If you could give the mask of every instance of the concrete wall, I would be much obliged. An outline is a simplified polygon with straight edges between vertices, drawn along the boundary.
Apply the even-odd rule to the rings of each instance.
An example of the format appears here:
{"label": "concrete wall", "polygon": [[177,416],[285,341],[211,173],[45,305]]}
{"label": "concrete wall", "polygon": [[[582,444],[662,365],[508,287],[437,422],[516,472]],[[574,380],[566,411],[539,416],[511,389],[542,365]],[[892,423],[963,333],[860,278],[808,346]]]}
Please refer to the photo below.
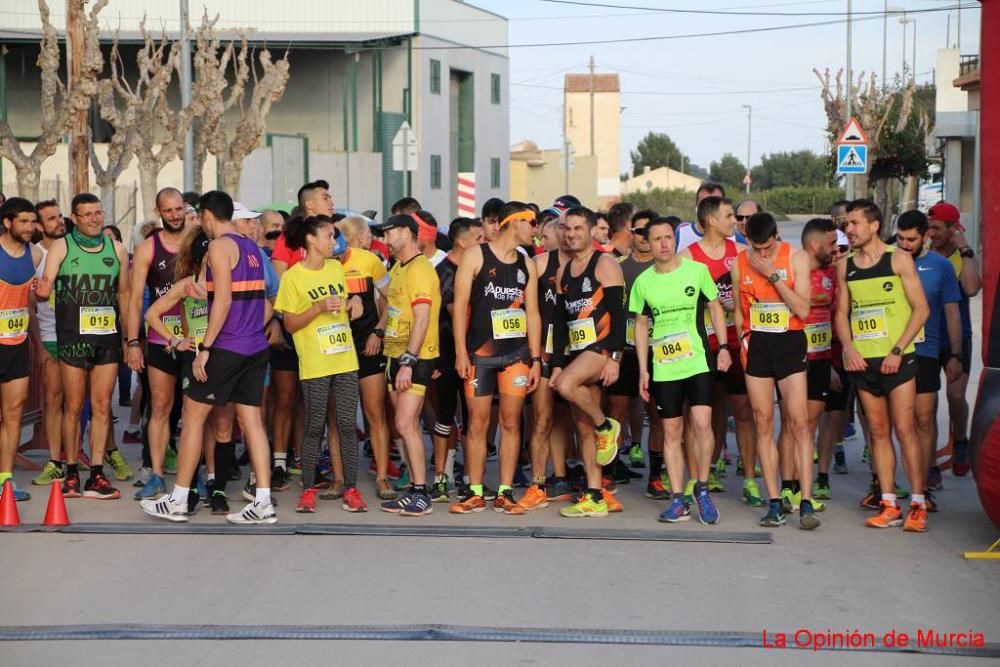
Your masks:
{"label": "concrete wall", "polygon": [[[537,203],[541,209],[549,207],[556,198],[567,193],[565,172],[562,166],[559,150],[542,151],[543,163],[536,166],[520,160],[510,160],[510,199]],[[602,208],[605,202],[598,194],[596,186],[597,180],[598,159],[593,156],[575,156],[575,165],[570,172],[569,188],[568,192],[578,197],[585,206],[595,209]]]}
{"label": "concrete wall", "polygon": [[621,193],[625,194],[637,192],[646,192],[653,189],[681,189],[696,192],[701,183],[701,179],[667,167],[662,167],[637,175],[621,183]]}
{"label": "concrete wall", "polygon": [[936,80],[941,84],[936,87],[936,96],[935,105],[937,113],[948,112],[965,111],[969,109],[968,98],[968,93],[951,85],[951,82],[959,76],[960,52],[956,49],[940,49],[937,51]]}
{"label": "concrete wall", "polygon": [[565,111],[566,134],[576,151],[576,156],[596,155],[598,159],[597,191],[603,198],[619,195],[620,133],[620,94],[616,92],[594,93],[594,147],[590,141],[590,92],[583,93],[565,93]]}

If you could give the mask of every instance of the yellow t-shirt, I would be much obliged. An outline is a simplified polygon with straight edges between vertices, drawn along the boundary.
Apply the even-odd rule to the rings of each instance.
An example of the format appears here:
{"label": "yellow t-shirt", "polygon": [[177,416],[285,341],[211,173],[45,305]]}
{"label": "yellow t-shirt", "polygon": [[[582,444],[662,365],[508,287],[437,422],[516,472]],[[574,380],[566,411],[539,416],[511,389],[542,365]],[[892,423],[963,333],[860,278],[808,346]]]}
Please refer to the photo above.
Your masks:
{"label": "yellow t-shirt", "polygon": [[429,304],[431,308],[428,328],[418,355],[421,360],[436,359],[439,355],[439,337],[438,326],[441,298],[438,275],[429,260],[423,254],[419,254],[404,264],[397,262],[389,272],[390,281],[387,294],[388,312],[385,328],[384,349],[387,357],[398,358],[406,351],[409,340],[410,331],[414,322],[413,306],[423,303]]}
{"label": "yellow t-shirt", "polygon": [[359,368],[346,304],[348,296],[343,268],[337,260],[325,260],[323,269],[311,271],[301,262],[288,269],[282,276],[274,308],[279,312],[297,314],[308,310],[313,304],[330,296],[339,295],[345,302],[345,308],[337,313],[322,313],[301,329],[292,334],[299,361],[299,378],[305,380],[353,371]]}

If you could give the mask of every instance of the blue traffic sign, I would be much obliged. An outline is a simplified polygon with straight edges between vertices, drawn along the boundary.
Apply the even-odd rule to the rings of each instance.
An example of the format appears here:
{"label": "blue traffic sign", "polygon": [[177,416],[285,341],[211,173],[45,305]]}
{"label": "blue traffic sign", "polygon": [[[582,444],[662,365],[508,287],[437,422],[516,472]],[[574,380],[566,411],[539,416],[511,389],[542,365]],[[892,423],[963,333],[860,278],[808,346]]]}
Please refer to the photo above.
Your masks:
{"label": "blue traffic sign", "polygon": [[864,144],[839,144],[837,154],[837,174],[855,174],[867,172],[867,154],[868,146]]}

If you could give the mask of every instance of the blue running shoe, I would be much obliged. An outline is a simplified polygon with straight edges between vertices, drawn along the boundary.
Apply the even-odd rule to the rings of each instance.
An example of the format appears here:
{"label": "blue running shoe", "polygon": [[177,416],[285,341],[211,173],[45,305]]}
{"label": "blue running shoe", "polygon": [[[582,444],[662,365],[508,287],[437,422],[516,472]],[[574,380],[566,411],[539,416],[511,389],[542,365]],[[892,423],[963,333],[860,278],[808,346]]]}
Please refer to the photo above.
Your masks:
{"label": "blue running shoe", "polygon": [[782,509],[782,504],[781,500],[773,500],[769,502],[768,511],[760,520],[759,525],[763,527],[778,527],[786,524],[786,519]]}
{"label": "blue running shoe", "polygon": [[696,501],[698,506],[699,518],[700,523],[707,525],[715,524],[719,522],[720,518],[720,514],[711,497],[707,489],[701,489],[696,496]]}
{"label": "blue running shoe", "polygon": [[146,500],[144,499],[154,500],[166,494],[165,481],[162,477],[154,473],[143,487],[134,494],[134,500]]}
{"label": "blue running shoe", "polygon": [[380,503],[380,510],[389,513],[398,514],[411,502],[411,493],[406,493],[397,498]]}
{"label": "blue running shoe", "polygon": [[690,520],[691,514],[689,507],[681,498],[675,498],[666,509],[658,517],[658,521],[668,523],[684,522]]}
{"label": "blue running shoe", "polygon": [[842,435],[842,439],[845,440],[853,438],[856,436],[856,429],[853,422],[848,422],[845,426]]}
{"label": "blue running shoe", "polygon": [[[11,478],[10,480],[15,502],[24,502],[30,500],[31,494],[28,492],[17,488],[13,479]],[[0,497],[2,497],[3,489],[7,485],[0,485]]]}
{"label": "blue running shoe", "polygon": [[402,507],[399,513],[402,516],[423,516],[433,513],[433,507],[430,497],[423,493],[415,492],[407,495],[407,501]]}
{"label": "blue running shoe", "polygon": [[514,488],[527,488],[531,485],[531,481],[526,475],[522,467],[518,465],[515,470],[515,474],[513,484]]}

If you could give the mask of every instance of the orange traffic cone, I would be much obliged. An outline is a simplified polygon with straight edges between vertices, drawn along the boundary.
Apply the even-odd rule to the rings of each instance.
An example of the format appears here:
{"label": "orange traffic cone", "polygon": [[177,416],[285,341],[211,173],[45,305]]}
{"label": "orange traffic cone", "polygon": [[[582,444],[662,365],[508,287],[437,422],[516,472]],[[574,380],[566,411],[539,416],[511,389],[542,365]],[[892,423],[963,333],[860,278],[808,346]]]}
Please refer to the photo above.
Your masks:
{"label": "orange traffic cone", "polygon": [[18,527],[21,523],[18,510],[17,510],[13,484],[12,480],[9,479],[4,482],[2,493],[0,497],[0,527]]}
{"label": "orange traffic cone", "polygon": [[70,524],[60,481],[53,481],[51,488],[50,495],[43,523],[46,526],[65,526]]}

